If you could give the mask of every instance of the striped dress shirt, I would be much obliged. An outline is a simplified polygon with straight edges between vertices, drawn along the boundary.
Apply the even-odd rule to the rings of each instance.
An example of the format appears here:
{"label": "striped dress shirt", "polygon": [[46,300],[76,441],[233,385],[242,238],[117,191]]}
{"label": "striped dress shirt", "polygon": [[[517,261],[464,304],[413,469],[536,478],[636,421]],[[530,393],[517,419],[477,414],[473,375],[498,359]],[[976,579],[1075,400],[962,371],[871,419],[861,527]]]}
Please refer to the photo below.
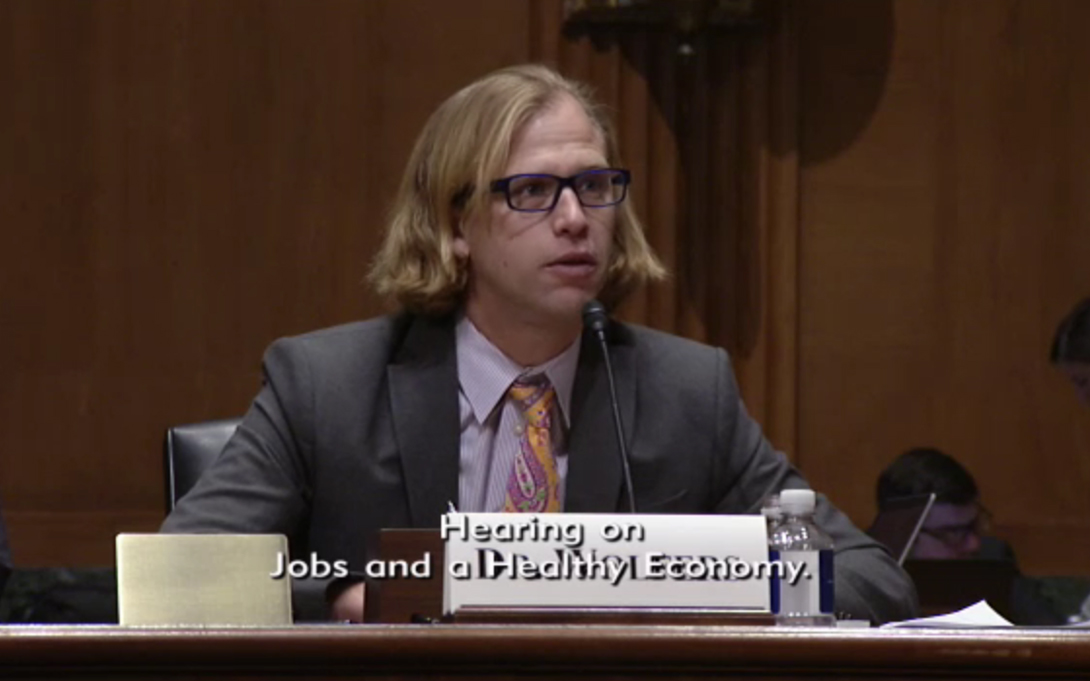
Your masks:
{"label": "striped dress shirt", "polygon": [[566,436],[569,426],[571,396],[580,350],[579,336],[559,355],[539,366],[524,367],[514,362],[494,345],[463,315],[456,327],[456,351],[459,382],[460,440],[460,457],[458,510],[464,512],[499,512],[503,510],[508,482],[525,425],[523,416],[506,394],[510,386],[517,376],[544,373],[555,388],[562,418],[554,419],[552,436],[560,481],[560,503],[563,510],[567,462]]}

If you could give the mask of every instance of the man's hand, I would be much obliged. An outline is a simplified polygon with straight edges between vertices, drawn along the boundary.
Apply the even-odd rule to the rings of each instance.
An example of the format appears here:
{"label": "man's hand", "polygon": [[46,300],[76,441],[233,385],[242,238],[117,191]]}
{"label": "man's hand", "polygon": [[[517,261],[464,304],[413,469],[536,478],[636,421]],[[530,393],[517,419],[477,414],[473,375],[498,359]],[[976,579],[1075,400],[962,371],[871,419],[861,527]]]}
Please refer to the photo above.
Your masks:
{"label": "man's hand", "polygon": [[332,605],[332,614],[334,619],[340,621],[347,621],[355,623],[362,623],[364,619],[365,585],[362,581],[344,589],[335,599]]}

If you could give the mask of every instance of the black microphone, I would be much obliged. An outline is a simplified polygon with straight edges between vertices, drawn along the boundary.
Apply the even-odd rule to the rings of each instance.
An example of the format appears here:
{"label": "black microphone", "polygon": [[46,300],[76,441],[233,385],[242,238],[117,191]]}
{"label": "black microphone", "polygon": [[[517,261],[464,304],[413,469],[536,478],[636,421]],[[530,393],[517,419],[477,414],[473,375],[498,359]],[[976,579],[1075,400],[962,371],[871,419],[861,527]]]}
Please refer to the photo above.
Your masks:
{"label": "black microphone", "polygon": [[584,306],[583,315],[584,326],[592,331],[597,339],[605,364],[615,430],[622,467],[624,485],[629,504],[629,511],[633,514],[637,513],[629,461],[629,457],[624,436],[624,430],[621,418],[612,368],[605,335],[605,330],[608,324],[608,314],[604,306],[598,300],[591,300]]}

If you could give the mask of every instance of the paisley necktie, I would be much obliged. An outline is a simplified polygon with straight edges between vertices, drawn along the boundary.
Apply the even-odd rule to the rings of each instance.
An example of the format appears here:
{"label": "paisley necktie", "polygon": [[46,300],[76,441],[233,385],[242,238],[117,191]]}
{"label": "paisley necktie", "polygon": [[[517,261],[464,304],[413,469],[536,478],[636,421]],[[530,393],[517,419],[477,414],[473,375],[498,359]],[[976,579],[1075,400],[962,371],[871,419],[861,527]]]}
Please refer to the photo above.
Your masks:
{"label": "paisley necktie", "polygon": [[534,376],[520,377],[514,381],[508,392],[508,396],[515,404],[523,416],[524,427],[519,440],[519,448],[507,485],[507,491],[504,512],[560,512],[559,487],[559,476],[551,432],[556,392],[544,374]]}

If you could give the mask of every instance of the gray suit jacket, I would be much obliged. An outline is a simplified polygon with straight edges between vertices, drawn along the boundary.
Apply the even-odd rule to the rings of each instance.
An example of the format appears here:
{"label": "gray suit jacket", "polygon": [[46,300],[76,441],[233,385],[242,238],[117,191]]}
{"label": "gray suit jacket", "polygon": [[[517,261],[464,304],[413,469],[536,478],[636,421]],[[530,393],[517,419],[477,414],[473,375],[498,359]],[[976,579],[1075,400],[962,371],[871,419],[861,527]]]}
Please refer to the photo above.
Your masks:
{"label": "gray suit jacket", "polygon": [[[162,529],[175,532],[278,532],[293,537],[295,556],[314,550],[325,560],[347,559],[354,568],[366,561],[369,535],[383,527],[436,527],[450,500],[457,503],[460,431],[454,319],[431,319],[404,314],[341,326],[275,342],[265,354],[263,388],[220,458],[168,518]],[[608,334],[639,511],[649,513],[757,513],[765,496],[784,487],[806,487],[806,482],[780,452],[775,452],[742,405],[726,352],[645,328],[613,323]],[[604,365],[588,334],[580,355],[571,405],[566,510],[570,512],[623,512],[622,475],[612,423]],[[833,537],[836,545],[836,609],[877,622],[915,615],[915,592],[911,582],[883,548],[856,529],[846,517],[819,496],[818,521]]]}

